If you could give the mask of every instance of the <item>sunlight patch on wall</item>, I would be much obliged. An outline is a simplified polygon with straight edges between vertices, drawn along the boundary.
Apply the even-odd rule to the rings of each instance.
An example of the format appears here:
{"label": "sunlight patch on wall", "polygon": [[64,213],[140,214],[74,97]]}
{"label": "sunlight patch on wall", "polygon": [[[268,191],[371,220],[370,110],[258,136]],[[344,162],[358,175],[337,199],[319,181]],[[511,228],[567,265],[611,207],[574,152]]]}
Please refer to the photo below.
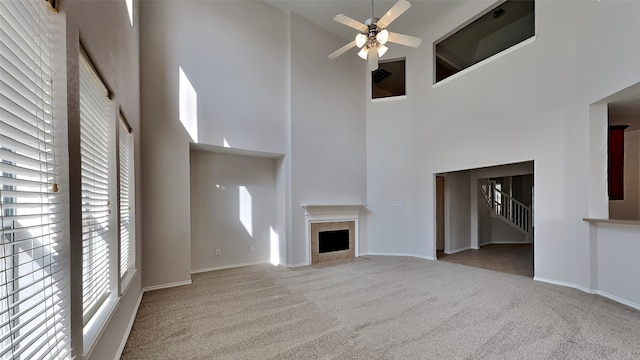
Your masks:
{"label": "sunlight patch on wall", "polygon": [[133,26],[133,0],[126,0],[126,3],[129,17],[131,26]]}
{"label": "sunlight patch on wall", "polygon": [[250,236],[253,237],[252,230],[252,197],[248,189],[244,186],[239,186],[239,217],[241,222]]}
{"label": "sunlight patch on wall", "polygon": [[223,137],[223,147],[228,148],[230,148],[231,147],[229,143],[226,138]]}
{"label": "sunlight patch on wall", "polygon": [[193,142],[198,143],[198,124],[197,101],[197,94],[191,83],[180,66],[179,68],[179,116],[182,124],[189,134]]}
{"label": "sunlight patch on wall", "polygon": [[275,266],[279,265],[279,236],[272,226],[270,226],[270,263]]}

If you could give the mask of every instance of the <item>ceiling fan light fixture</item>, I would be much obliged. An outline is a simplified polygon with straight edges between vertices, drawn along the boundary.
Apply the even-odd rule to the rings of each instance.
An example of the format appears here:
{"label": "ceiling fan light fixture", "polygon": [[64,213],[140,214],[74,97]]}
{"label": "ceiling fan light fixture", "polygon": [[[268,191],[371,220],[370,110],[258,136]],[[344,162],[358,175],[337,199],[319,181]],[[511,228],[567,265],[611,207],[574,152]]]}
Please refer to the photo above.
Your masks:
{"label": "ceiling fan light fixture", "polygon": [[358,56],[364,60],[368,61],[369,70],[372,71],[378,68],[378,59],[384,55],[389,49],[384,45],[388,42],[416,48],[420,45],[421,39],[417,37],[395,33],[391,33],[386,29],[392,22],[406,11],[412,5],[406,0],[399,0],[380,18],[374,17],[373,6],[373,0],[371,0],[371,8],[372,12],[371,17],[362,23],[343,14],[339,14],[334,17],[335,21],[352,28],[358,31],[354,40],[329,55],[329,59],[334,59],[355,47],[359,47]]}
{"label": "ceiling fan light fixture", "polygon": [[389,48],[384,45],[380,44],[377,49],[378,55],[378,57],[382,57],[387,51],[388,49]]}
{"label": "ceiling fan light fixture", "polygon": [[362,49],[358,52],[358,56],[364,60],[366,60],[368,56],[368,48],[366,47],[362,47]]}
{"label": "ceiling fan light fixture", "polygon": [[389,32],[385,29],[384,29],[376,34],[376,38],[379,43],[383,45],[386,44],[389,38]]}
{"label": "ceiling fan light fixture", "polygon": [[359,48],[361,48],[367,43],[368,39],[368,37],[364,34],[361,33],[357,34],[355,38],[356,46]]}

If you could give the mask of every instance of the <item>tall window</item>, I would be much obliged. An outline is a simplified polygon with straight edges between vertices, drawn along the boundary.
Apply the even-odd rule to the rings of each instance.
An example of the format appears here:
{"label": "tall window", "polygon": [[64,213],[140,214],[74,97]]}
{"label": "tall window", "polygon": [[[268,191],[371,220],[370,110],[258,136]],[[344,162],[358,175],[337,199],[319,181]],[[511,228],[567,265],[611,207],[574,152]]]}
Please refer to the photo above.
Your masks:
{"label": "tall window", "polygon": [[83,246],[82,270],[83,322],[86,326],[106,301],[111,293],[112,285],[110,259],[112,255],[110,225],[111,216],[109,192],[109,146],[110,142],[109,129],[112,105],[106,88],[86,56],[81,53],[80,60],[80,114],[81,169]]}
{"label": "tall window", "polygon": [[119,138],[119,184],[120,190],[119,194],[120,204],[120,272],[121,293],[125,289],[132,277],[135,271],[135,230],[132,205],[135,203],[134,192],[134,180],[133,135],[130,128],[122,116],[120,117]]}
{"label": "tall window", "polygon": [[53,117],[53,96],[50,48],[51,44],[50,19],[51,13],[43,0],[0,1],[0,199],[1,203],[0,266],[0,359],[60,359],[69,357],[70,350],[68,313],[69,299],[65,273],[68,263],[67,255],[68,239],[63,231],[60,198],[56,182],[55,125]]}

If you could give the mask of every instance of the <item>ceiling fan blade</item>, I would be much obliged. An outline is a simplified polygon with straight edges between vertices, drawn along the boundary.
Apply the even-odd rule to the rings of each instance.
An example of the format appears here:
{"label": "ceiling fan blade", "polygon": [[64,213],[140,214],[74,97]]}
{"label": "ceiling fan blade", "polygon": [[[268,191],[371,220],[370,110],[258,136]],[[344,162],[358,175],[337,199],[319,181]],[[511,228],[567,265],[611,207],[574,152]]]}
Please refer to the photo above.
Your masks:
{"label": "ceiling fan blade", "polygon": [[368,53],[368,63],[369,71],[373,71],[377,69],[378,69],[378,53],[376,48],[369,48]]}
{"label": "ceiling fan blade", "polygon": [[416,48],[420,46],[422,39],[418,37],[396,33],[389,32],[389,36],[388,40],[389,42],[403,45]]}
{"label": "ceiling fan blade", "polygon": [[362,32],[366,31],[368,29],[367,25],[364,24],[347,16],[343,14],[339,14],[334,17],[334,21],[335,21],[350,27]]}
{"label": "ceiling fan blade", "polygon": [[377,23],[380,28],[385,28],[398,17],[406,11],[412,5],[406,0],[399,0],[396,4],[391,7],[387,12]]}
{"label": "ceiling fan blade", "polygon": [[352,48],[356,46],[356,44],[355,40],[351,42],[350,42],[328,56],[330,60],[331,59],[334,59],[346,52]]}

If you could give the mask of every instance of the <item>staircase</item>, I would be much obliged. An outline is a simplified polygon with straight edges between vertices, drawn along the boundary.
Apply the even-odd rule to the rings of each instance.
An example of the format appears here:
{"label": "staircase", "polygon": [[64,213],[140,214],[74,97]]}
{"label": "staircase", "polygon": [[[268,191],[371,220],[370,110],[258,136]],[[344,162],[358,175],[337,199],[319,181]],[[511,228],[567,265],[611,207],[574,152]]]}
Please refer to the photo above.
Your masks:
{"label": "staircase", "polygon": [[492,217],[497,217],[501,219],[506,223],[525,235],[528,243],[533,241],[533,232],[532,211],[531,207],[525,205],[519,201],[513,198],[508,194],[503,192],[496,188],[495,184],[486,179],[484,179],[479,182],[479,188],[488,209]]}

